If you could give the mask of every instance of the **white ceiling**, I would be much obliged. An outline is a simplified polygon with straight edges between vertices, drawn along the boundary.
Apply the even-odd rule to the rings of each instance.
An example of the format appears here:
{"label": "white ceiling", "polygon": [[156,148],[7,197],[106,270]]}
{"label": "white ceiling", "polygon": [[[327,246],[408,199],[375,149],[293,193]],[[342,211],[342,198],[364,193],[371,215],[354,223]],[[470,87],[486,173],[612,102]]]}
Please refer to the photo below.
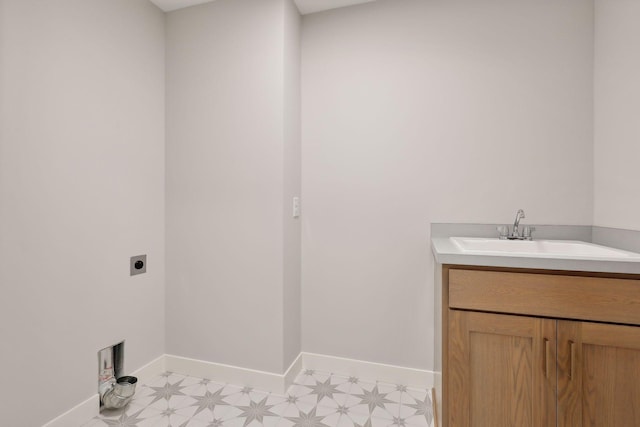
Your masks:
{"label": "white ceiling", "polygon": [[376,0],[295,0],[295,4],[296,3],[301,14],[303,15],[322,11],[332,9],[353,5],[358,4],[370,2]]}
{"label": "white ceiling", "polygon": [[[336,8],[375,1],[377,0],[294,0],[301,14],[308,14]],[[210,2],[215,0],[150,0],[164,11],[167,12],[195,5]]]}
{"label": "white ceiling", "polygon": [[214,0],[151,0],[151,2],[157,5],[161,9],[166,12],[168,12],[186,7],[209,2]]}

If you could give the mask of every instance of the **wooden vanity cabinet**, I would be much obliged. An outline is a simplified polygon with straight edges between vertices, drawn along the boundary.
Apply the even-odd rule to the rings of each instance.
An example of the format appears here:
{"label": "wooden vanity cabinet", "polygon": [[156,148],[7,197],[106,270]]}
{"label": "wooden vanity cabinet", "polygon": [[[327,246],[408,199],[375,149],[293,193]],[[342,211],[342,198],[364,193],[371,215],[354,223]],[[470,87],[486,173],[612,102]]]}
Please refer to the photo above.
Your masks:
{"label": "wooden vanity cabinet", "polygon": [[571,321],[558,321],[558,426],[591,426],[640,427],[640,327],[621,325]]}
{"label": "wooden vanity cabinet", "polygon": [[483,313],[470,311],[452,310],[449,317],[448,405],[450,426],[523,426],[556,426],[555,384],[556,378],[555,350],[556,332],[554,321],[547,319]]}
{"label": "wooden vanity cabinet", "polygon": [[443,427],[540,427],[563,426],[640,427],[640,277],[548,271],[529,271],[514,269],[494,269],[460,266],[444,266],[442,272],[442,370],[442,414],[438,414]]}

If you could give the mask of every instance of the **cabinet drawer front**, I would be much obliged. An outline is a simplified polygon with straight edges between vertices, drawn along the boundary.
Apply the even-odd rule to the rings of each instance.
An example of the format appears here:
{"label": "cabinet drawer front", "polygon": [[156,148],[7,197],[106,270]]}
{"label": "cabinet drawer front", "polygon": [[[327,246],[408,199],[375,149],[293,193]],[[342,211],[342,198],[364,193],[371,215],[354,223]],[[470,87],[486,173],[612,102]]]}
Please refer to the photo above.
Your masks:
{"label": "cabinet drawer front", "polygon": [[640,280],[525,273],[455,269],[450,269],[449,274],[449,306],[453,308],[560,318],[587,320],[640,325]]}

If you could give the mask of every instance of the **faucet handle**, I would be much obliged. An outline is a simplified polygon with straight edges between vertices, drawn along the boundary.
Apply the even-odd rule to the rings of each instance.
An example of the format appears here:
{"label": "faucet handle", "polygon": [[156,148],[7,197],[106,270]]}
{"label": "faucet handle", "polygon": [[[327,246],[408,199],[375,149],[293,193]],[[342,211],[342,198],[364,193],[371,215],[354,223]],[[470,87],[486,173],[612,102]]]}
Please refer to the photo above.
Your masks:
{"label": "faucet handle", "polygon": [[498,231],[500,240],[507,240],[509,235],[509,226],[505,225],[500,225],[502,226],[497,226],[496,229]]}
{"label": "faucet handle", "polygon": [[523,234],[522,236],[523,238],[528,240],[532,240],[532,232],[536,230],[536,228],[532,226],[525,226],[523,230]]}

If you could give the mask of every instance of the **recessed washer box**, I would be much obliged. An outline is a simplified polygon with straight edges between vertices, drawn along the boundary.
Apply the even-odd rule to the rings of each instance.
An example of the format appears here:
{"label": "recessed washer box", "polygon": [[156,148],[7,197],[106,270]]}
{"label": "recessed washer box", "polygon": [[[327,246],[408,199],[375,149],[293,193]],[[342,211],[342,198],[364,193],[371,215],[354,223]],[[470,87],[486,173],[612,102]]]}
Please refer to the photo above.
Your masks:
{"label": "recessed washer box", "polygon": [[147,258],[146,254],[142,255],[134,256],[130,258],[130,276],[146,273],[147,262]]}

